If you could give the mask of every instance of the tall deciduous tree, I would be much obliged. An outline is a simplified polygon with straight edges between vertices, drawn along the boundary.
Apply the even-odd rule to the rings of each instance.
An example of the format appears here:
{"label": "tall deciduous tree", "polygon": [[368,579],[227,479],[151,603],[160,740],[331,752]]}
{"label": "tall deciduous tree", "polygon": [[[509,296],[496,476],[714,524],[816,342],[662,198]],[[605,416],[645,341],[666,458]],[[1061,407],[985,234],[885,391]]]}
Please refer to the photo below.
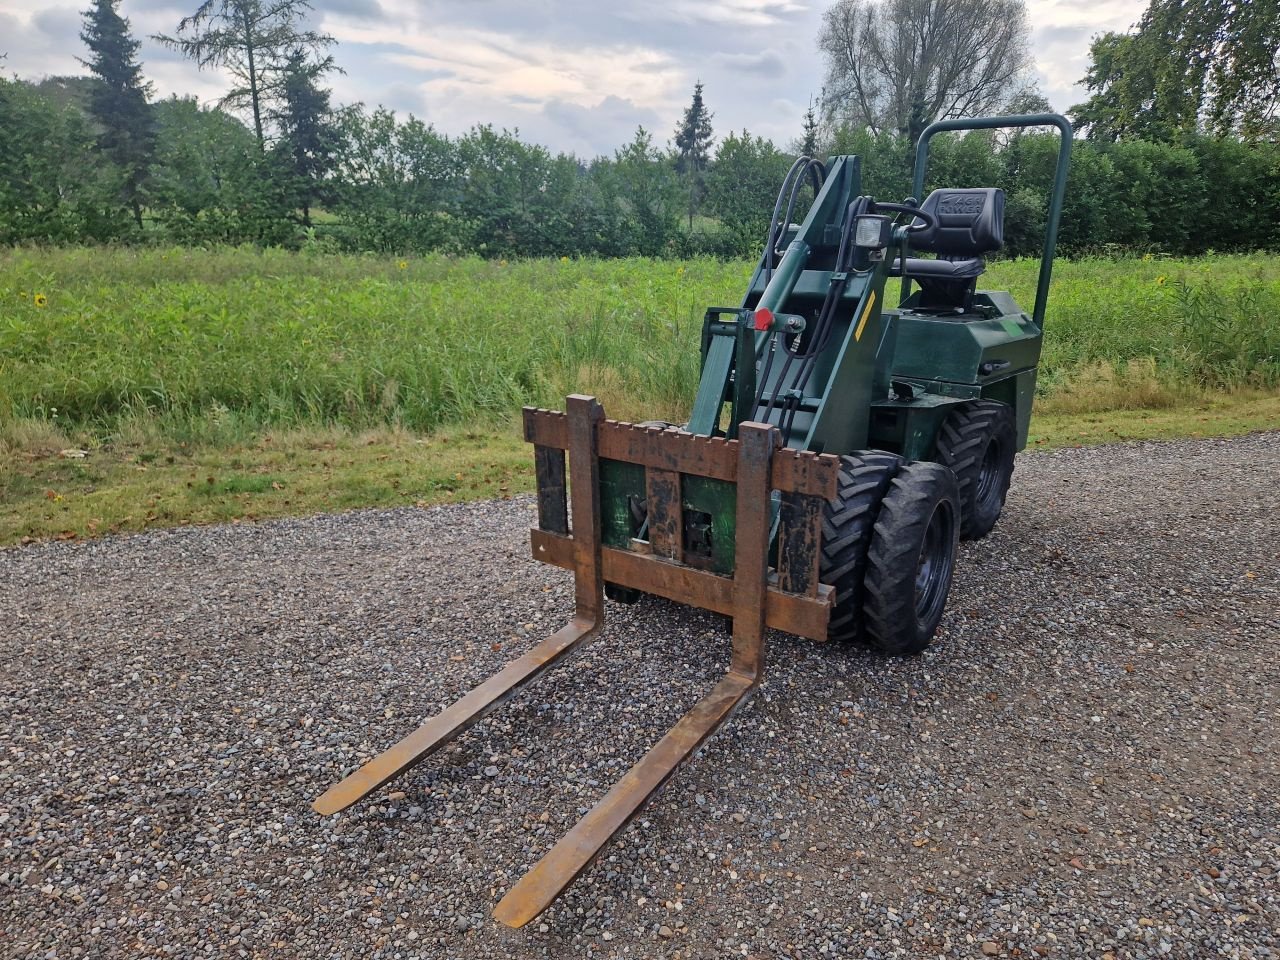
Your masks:
{"label": "tall deciduous tree", "polygon": [[618,150],[610,163],[601,167],[608,193],[622,209],[628,248],[644,256],[661,256],[678,225],[680,216],[680,183],[672,167],[653,144],[651,134],[639,126],[631,142]]}
{"label": "tall deciduous tree", "polygon": [[304,27],[305,16],[312,9],[308,0],[204,0],[192,15],[180,21],[175,36],[158,35],[153,38],[193,60],[201,69],[223,67],[231,74],[234,85],[222,100],[223,105],[250,110],[260,151],[265,148],[264,121],[271,105],[281,99],[284,74],[291,51],[297,50],[317,54],[335,42],[333,37]]}
{"label": "tall deciduous tree", "polygon": [[734,246],[744,256],[756,255],[767,232],[775,198],[793,158],[777,149],[772,142],[743,130],[740,134],[730,132],[718,146],[716,156],[707,175],[707,209],[734,238]]}
{"label": "tall deciduous tree", "polygon": [[1201,131],[1255,140],[1274,135],[1280,110],[1280,0],[1152,0],[1133,34],[1106,33],[1092,41],[1089,68],[1083,82],[1093,96],[1072,109],[1073,118],[1097,140],[1132,138],[1175,140]]}
{"label": "tall deciduous tree", "polygon": [[704,176],[708,163],[713,137],[712,121],[713,115],[707,110],[703,97],[703,84],[699,80],[695,85],[691,102],[675,132],[675,152],[676,168],[685,179],[688,192],[688,219],[690,230],[704,189]]}
{"label": "tall deciduous tree", "polygon": [[123,199],[130,210],[138,227],[142,227],[142,189],[155,149],[155,126],[148,100],[150,85],[143,77],[137,54],[141,44],[131,36],[128,19],[119,16],[118,0],[97,0],[84,14],[84,26],[80,36],[89,49],[90,57],[83,61],[96,79],[88,100],[89,111],[101,129],[98,146],[120,170]]}
{"label": "tall deciduous tree", "polygon": [[1024,0],[839,0],[826,11],[818,43],[826,58],[827,78],[823,106],[829,121],[867,127],[874,134],[893,130],[914,144],[925,127],[936,119],[996,113],[1015,90],[1022,90],[1030,63],[1028,26]]}

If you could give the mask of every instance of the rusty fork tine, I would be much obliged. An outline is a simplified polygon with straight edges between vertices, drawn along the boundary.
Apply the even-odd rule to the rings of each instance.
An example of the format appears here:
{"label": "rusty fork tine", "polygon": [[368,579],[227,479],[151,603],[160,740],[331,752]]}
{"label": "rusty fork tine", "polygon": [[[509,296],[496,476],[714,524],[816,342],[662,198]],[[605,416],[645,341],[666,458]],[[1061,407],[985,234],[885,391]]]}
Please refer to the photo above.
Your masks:
{"label": "rusty fork tine", "polygon": [[506,895],[494,910],[494,918],[509,926],[520,927],[539,915],[581,874],[606,844],[631,821],[676,771],[731,714],[753,688],[754,680],[741,674],[730,673],[609,790],[603,799],[564,836]]}
{"label": "rusty fork tine", "polygon": [[597,636],[604,622],[603,578],[601,573],[597,426],[603,418],[603,410],[593,398],[575,395],[568,398],[568,442],[576,570],[575,577],[576,615],[570,623],[518,658],[390,748],[367,763],[321,795],[312,805],[315,811],[325,815],[340,812],[426,758],[480,720],[521,688]]}
{"label": "rusty fork tine", "polygon": [[411,734],[330,788],[311,805],[315,811],[325,815],[340,812],[366,796],[396,776],[419,763],[480,720],[518,690],[599,633],[600,623],[576,619],[504,668],[428,721]]}

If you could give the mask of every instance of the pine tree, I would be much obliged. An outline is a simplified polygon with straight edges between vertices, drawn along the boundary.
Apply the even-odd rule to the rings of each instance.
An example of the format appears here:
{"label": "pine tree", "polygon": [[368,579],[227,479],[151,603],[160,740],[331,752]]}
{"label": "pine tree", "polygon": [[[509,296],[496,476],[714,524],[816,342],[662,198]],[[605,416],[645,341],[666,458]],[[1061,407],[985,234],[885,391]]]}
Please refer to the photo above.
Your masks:
{"label": "pine tree", "polygon": [[812,99],[811,98],[803,123],[803,134],[799,149],[800,155],[817,158],[819,151],[819,145],[818,141],[819,127]]}
{"label": "pine tree", "polygon": [[292,177],[302,211],[302,224],[310,226],[310,209],[318,195],[322,180],[334,169],[339,140],[330,103],[330,91],[319,86],[317,80],[334,67],[331,56],[317,62],[309,62],[306,51],[299,47],[289,51],[282,75],[280,108],[273,115],[280,132],[280,139],[276,146]]}
{"label": "pine tree", "polygon": [[235,84],[221,101],[224,106],[248,109],[252,116],[254,130],[261,151],[266,149],[265,119],[273,103],[279,103],[284,69],[291,51],[299,49],[317,53],[336,42],[332,36],[304,28],[313,7],[308,0],[203,0],[196,12],[180,21],[175,36],[155,35],[153,39],[195,61],[200,68],[224,68]]}
{"label": "pine tree", "polygon": [[706,108],[703,98],[703,84],[699,80],[695,86],[691,103],[675,133],[676,169],[686,178],[688,193],[688,218],[690,230],[700,199],[705,191],[704,175],[708,165],[713,133],[711,122],[713,116]]}
{"label": "pine tree", "polygon": [[142,199],[143,187],[155,149],[155,126],[148,98],[151,86],[143,77],[137,55],[140,45],[130,34],[128,21],[116,10],[119,0],[94,0],[94,5],[84,13],[84,25],[81,36],[92,56],[84,62],[96,79],[89,101],[89,111],[101,128],[98,140],[99,147],[121,171],[123,198],[138,226],[142,227]]}

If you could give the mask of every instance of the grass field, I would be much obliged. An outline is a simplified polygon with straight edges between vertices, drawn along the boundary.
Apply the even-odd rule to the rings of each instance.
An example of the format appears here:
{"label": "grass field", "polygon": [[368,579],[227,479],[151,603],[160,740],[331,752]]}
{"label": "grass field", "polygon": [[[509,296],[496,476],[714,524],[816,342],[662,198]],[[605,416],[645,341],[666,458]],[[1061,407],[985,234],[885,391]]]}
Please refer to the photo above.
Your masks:
{"label": "grass field", "polygon": [[[375,504],[433,502],[527,489],[529,458],[511,424],[521,404],[558,405],[567,392],[594,392],[617,418],[681,417],[695,392],[700,321],[705,306],[737,303],[751,264],[720,262],[396,260],[247,251],[80,250],[0,252],[0,542]],[[1123,437],[1247,431],[1276,423],[1280,408],[1280,257],[1219,257],[1194,260],[1059,261],[1050,306],[1034,436],[1045,444]],[[1029,308],[1037,266],[1031,262],[994,263],[983,285],[1011,290]]]}

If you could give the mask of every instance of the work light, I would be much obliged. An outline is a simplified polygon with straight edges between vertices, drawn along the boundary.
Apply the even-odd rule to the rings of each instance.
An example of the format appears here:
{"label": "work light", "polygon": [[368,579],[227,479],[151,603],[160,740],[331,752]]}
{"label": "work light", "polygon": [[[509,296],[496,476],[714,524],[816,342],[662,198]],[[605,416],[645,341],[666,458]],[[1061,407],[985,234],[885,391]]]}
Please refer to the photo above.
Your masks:
{"label": "work light", "polygon": [[882,249],[889,244],[891,235],[891,222],[889,217],[868,214],[857,216],[855,227],[855,245],[860,248],[871,249]]}

